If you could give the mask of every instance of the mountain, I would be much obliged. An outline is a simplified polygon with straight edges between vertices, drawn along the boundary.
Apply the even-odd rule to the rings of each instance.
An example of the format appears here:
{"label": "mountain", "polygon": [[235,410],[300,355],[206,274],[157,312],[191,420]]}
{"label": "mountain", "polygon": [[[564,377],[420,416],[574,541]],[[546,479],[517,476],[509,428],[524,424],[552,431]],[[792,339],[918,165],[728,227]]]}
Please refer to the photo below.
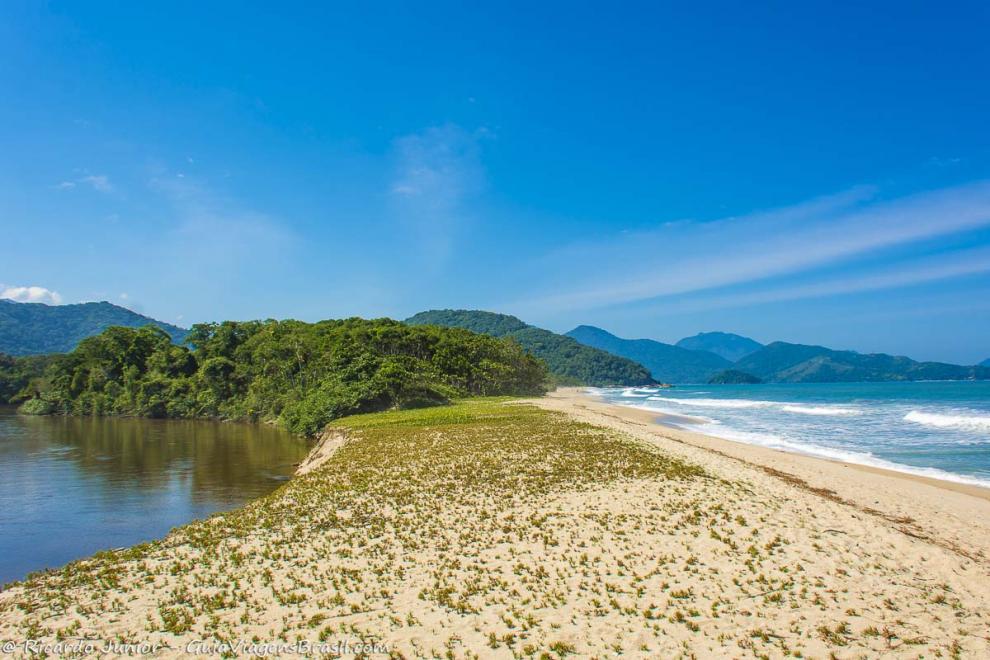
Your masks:
{"label": "mountain", "polygon": [[582,325],[565,334],[582,343],[638,362],[649,369],[654,379],[662,382],[677,383],[704,383],[715,374],[731,366],[731,362],[720,356],[706,351],[695,351],[647,339],[632,340],[620,338],[597,327]]}
{"label": "mountain", "polygon": [[818,346],[774,342],[738,361],[733,368],[756,376],[769,382],[838,382],[990,379],[990,368],[979,366],[972,367],[933,362],[917,362],[906,357],[883,354],[862,354],[852,351],[838,351]]}
{"label": "mountain", "polygon": [[70,352],[83,339],[100,333],[109,326],[139,327],[147,325],[154,325],[166,331],[175,342],[181,342],[187,333],[185,329],[149,318],[122,307],[106,302],[94,302],[52,306],[41,303],[21,303],[0,299],[0,353],[11,355],[25,355]]}
{"label": "mountain", "polygon": [[756,384],[763,383],[761,379],[747,373],[733,369],[729,369],[716,374],[709,379],[708,384]]}
{"label": "mountain", "polygon": [[978,366],[986,367],[990,367],[990,358],[989,358],[978,364]]}
{"label": "mountain", "polygon": [[552,375],[562,384],[583,384],[602,387],[611,386],[651,384],[653,380],[645,367],[630,360],[582,344],[571,338],[529,325],[514,316],[476,310],[432,310],[418,313],[404,321],[412,325],[431,325],[462,328],[498,337],[511,337],[530,353],[546,362]]}
{"label": "mountain", "polygon": [[720,356],[731,362],[735,362],[763,348],[762,344],[751,339],[737,334],[721,332],[706,332],[682,339],[676,343],[677,347],[695,351],[707,351]]}

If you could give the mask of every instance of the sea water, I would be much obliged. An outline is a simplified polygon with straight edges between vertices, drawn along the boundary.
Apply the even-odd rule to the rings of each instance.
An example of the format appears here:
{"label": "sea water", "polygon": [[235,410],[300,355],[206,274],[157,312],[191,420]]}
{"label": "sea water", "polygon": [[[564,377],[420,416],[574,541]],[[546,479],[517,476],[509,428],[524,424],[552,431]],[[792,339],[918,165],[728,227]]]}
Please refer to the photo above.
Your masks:
{"label": "sea water", "polygon": [[668,389],[648,388],[614,388],[590,390],[611,402],[673,416],[660,420],[684,429],[745,443],[990,488],[990,382],[965,382],[921,382],[680,386]]}

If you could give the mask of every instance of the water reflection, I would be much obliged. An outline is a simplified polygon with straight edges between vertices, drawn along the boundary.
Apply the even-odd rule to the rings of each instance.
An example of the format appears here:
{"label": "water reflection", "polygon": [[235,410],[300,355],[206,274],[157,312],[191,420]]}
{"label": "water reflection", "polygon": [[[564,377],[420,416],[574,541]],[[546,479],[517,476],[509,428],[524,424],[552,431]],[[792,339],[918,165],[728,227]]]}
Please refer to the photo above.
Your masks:
{"label": "water reflection", "polygon": [[7,407],[0,412],[0,583],[18,578],[30,571],[58,565],[101,549],[130,545],[164,535],[170,528],[219,510],[228,509],[273,490],[290,475],[309,450],[306,442],[272,427],[195,421],[20,416]]}

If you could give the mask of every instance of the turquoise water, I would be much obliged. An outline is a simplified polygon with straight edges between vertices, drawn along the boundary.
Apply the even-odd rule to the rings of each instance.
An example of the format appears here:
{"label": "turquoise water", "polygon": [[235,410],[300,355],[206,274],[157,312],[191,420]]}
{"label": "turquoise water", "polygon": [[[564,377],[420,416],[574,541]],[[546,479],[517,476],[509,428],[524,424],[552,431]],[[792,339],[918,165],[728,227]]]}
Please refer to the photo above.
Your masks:
{"label": "turquoise water", "polygon": [[678,416],[665,421],[682,428],[737,441],[816,456],[896,470],[931,477],[990,487],[990,382],[939,382],[733,385],[684,386],[670,389],[636,388],[591,390],[612,402]]}

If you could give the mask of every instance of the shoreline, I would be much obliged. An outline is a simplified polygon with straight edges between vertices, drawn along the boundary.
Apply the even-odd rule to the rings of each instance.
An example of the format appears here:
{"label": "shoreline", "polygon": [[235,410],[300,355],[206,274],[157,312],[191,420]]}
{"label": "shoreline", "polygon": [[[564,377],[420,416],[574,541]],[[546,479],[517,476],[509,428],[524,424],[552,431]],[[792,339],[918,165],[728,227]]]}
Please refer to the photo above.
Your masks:
{"label": "shoreline", "polygon": [[[667,451],[685,448],[687,457],[694,461],[706,454],[724,458],[827,496],[889,521],[901,521],[901,530],[925,537],[943,546],[961,550],[968,556],[984,558],[990,557],[990,489],[893,470],[765,447],[682,429],[657,422],[664,414],[607,402],[581,388],[560,388],[546,395],[542,407],[559,410],[590,422],[607,425],[650,441]],[[541,400],[531,400],[538,407]]]}
{"label": "shoreline", "polygon": [[849,470],[842,465],[663,427],[651,412],[603,403],[574,390],[559,390],[537,399],[471,399],[448,406],[354,416],[329,425],[296,474],[275,492],[240,507],[172,530],[165,538],[138,546],[104,552],[8,586],[0,595],[0,640],[129,640],[153,646],[163,658],[195,653],[200,640],[271,643],[301,639],[331,654],[336,643],[380,644],[372,656],[417,657],[485,657],[556,656],[701,657],[765,657],[987,656],[990,644],[984,633],[990,610],[990,502],[906,479]]}
{"label": "shoreline", "polygon": [[[684,429],[676,425],[685,420],[696,420],[692,417],[651,411],[646,409],[606,402],[597,395],[587,393],[586,396],[594,398],[604,404],[632,411],[640,411],[652,418],[651,422],[674,432],[699,436],[740,446],[756,448],[787,455],[792,455],[835,464],[875,474],[908,479],[940,488],[959,492],[990,501],[990,486],[979,485],[956,480],[912,473],[909,469],[926,469],[905,465],[904,470],[860,463],[819,455],[809,452],[789,451],[693,430]],[[965,477],[946,472],[947,475]]]}

